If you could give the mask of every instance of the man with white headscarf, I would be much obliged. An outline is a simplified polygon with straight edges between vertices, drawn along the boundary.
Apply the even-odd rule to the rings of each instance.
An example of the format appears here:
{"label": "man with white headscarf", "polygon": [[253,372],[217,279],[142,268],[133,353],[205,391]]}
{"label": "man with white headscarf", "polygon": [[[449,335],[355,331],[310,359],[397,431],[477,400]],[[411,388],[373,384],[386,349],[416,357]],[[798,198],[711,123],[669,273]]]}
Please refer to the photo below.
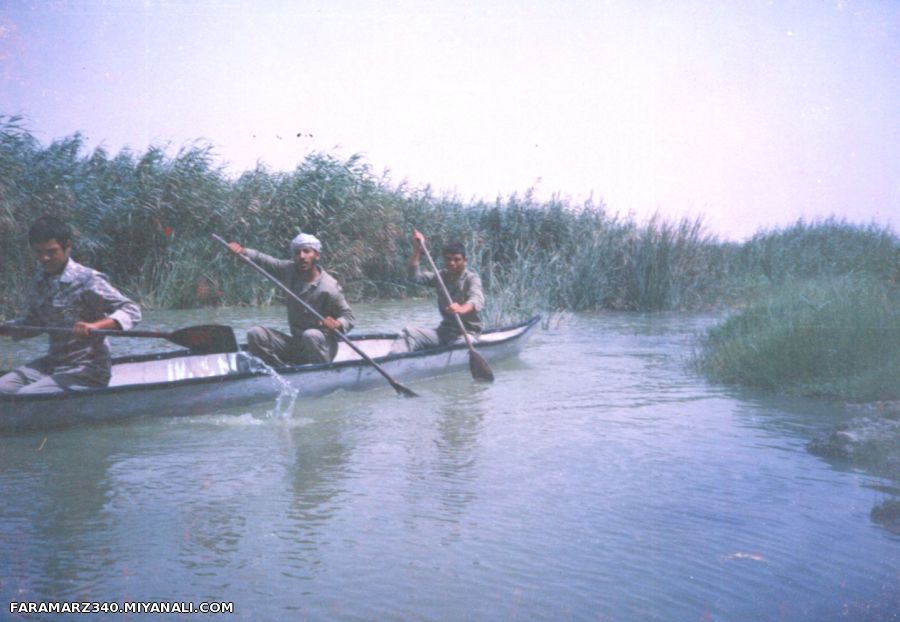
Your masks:
{"label": "man with white headscarf", "polygon": [[325,318],[321,321],[291,297],[287,299],[289,334],[265,327],[253,327],[247,332],[248,351],[269,364],[275,366],[331,362],[337,352],[338,340],[335,331],[346,333],[352,329],[354,319],[353,313],[345,298],[341,287],[335,279],[317,264],[321,254],[321,242],[313,235],[301,233],[291,241],[290,248],[294,260],[281,260],[255,250],[243,247],[234,241],[228,244],[232,251],[246,256],[270,271],[295,294]]}

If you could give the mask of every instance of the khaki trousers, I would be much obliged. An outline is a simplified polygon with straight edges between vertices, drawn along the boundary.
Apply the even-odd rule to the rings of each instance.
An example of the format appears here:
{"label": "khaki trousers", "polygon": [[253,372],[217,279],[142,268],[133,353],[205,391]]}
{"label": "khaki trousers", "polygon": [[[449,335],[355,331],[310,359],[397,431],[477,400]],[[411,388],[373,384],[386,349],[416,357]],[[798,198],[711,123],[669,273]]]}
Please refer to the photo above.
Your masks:
{"label": "khaki trousers", "polygon": [[[464,338],[458,329],[441,325],[436,329],[425,328],[414,326],[405,327],[391,345],[390,353],[393,354],[421,350],[426,348],[446,345],[452,343],[463,342]],[[478,335],[470,334],[473,342],[478,340]]]}
{"label": "khaki trousers", "polygon": [[33,362],[9,371],[0,378],[0,394],[47,394],[86,390],[91,388],[102,387],[108,385],[108,375],[104,381],[100,381],[96,370],[90,370],[84,367],[65,368],[48,372],[40,368],[39,363]]}
{"label": "khaki trousers", "polygon": [[299,336],[290,335],[280,331],[263,327],[254,327],[247,332],[248,351],[270,365],[275,366],[295,365],[311,363],[328,363],[332,361],[337,351],[337,337],[319,329],[307,329]]}

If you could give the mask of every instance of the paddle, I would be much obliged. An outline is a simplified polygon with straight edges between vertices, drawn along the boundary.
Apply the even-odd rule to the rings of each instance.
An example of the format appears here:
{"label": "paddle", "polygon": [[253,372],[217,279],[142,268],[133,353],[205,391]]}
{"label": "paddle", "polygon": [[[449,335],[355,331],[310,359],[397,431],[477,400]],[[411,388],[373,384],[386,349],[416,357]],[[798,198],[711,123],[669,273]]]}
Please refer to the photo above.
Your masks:
{"label": "paddle", "polygon": [[[453,315],[456,320],[457,324],[465,339],[469,352],[469,363],[471,375],[475,379],[494,382],[494,375],[485,358],[474,349],[470,336],[466,330],[459,315],[454,313]],[[425,244],[424,240],[420,240],[421,247],[435,275],[437,281],[444,295],[449,302],[453,302],[448,290]]]}
{"label": "paddle", "polygon": [[[341,339],[362,358],[376,369],[391,385],[398,393],[406,397],[419,397],[415,392],[401,384],[355,344],[349,338],[339,331],[331,331]],[[325,318],[306,302],[299,297],[279,280],[249,258],[242,254],[235,253],[238,257],[277,286],[289,296],[304,307],[318,319],[321,321]],[[231,251],[226,241],[213,232],[212,237]]]}
{"label": "paddle", "polygon": [[[222,325],[201,325],[180,329],[173,332],[130,330],[130,331],[101,329],[89,331],[93,335],[144,338],[161,338],[203,354],[234,352],[238,350],[237,340],[231,327]],[[59,327],[24,326],[15,326],[5,325],[2,332],[26,331],[43,332],[59,334],[73,334],[72,329]]]}

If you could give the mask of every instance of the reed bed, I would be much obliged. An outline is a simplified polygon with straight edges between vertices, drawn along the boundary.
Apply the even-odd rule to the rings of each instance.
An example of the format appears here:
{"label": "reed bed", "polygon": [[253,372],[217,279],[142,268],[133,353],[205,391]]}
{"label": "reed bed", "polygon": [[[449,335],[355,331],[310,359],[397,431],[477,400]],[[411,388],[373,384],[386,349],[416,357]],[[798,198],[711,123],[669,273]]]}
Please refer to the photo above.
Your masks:
{"label": "reed bed", "polygon": [[424,294],[405,279],[410,233],[415,226],[427,234],[432,250],[455,238],[467,244],[471,266],[482,273],[489,299],[488,318],[503,321],[536,312],[595,309],[652,310],[697,308],[706,305],[723,285],[711,265],[719,247],[698,221],[669,222],[657,216],[644,223],[608,214],[602,202],[589,201],[577,206],[558,196],[540,203],[530,190],[491,202],[464,202],[457,197],[393,182],[387,174],[376,175],[359,155],[344,159],[321,153],[310,154],[291,172],[275,172],[262,165],[231,179],[223,173],[207,143],[190,144],[170,158],[162,148],[152,147],[142,154],[125,151],[112,155],[99,148],[88,154],[80,133],[41,147],[16,117],[0,117],[0,255],[4,264],[0,284],[12,294],[0,304],[0,314],[8,318],[19,305],[33,264],[24,240],[28,225],[41,213],[63,216],[78,229],[75,258],[106,272],[116,284],[146,306],[173,308],[212,304],[247,305],[269,304],[278,298],[270,286],[247,275],[209,239],[212,231],[278,257],[287,255],[287,243],[299,230],[315,233],[323,240],[323,264],[341,280],[351,300],[404,297]]}
{"label": "reed bed", "polygon": [[[876,359],[888,369],[894,364],[884,350],[895,334],[896,283],[900,277],[900,252],[896,235],[888,228],[852,225],[834,218],[760,232],[743,244],[720,241],[706,230],[702,219],[669,220],[657,215],[644,221],[609,213],[601,200],[575,204],[559,195],[540,202],[531,190],[490,201],[470,201],[393,181],[388,173],[376,174],[359,155],[344,159],[321,153],[310,154],[292,171],[272,171],[263,164],[236,177],[226,175],[206,143],[187,144],[173,156],[156,146],[141,154],[125,150],[113,156],[101,148],[86,154],[84,138],[78,133],[43,147],[31,136],[19,117],[0,117],[0,285],[7,294],[0,302],[0,319],[9,319],[19,307],[34,266],[26,244],[27,227],[39,214],[52,213],[69,220],[78,230],[74,258],[109,274],[113,282],[145,306],[167,308],[212,305],[265,305],[280,298],[262,279],[252,278],[209,237],[213,232],[275,256],[288,256],[288,241],[301,230],[319,235],[323,243],[323,265],[341,281],[351,301],[429,295],[406,280],[410,231],[417,227],[427,236],[434,255],[450,239],[466,244],[470,266],[481,273],[488,299],[487,323],[500,324],[539,312],[548,318],[566,311],[598,310],[653,311],[748,307],[708,336],[697,366],[716,379],[790,390],[829,393],[839,373]],[[867,394],[885,378],[871,369],[871,377],[845,381],[844,393]]]}

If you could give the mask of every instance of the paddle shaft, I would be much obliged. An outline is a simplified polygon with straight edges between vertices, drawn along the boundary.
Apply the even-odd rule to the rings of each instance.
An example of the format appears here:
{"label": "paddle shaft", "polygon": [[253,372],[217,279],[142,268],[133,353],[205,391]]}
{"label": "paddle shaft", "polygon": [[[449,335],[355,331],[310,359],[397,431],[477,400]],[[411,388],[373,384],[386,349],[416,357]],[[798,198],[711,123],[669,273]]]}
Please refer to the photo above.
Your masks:
{"label": "paddle shaft", "polygon": [[[202,325],[183,328],[172,332],[141,330],[130,330],[94,329],[89,331],[89,335],[124,337],[153,338],[160,338],[201,353],[216,353],[233,352],[238,350],[238,345],[233,331],[230,327],[222,325]],[[30,332],[42,333],[65,334],[73,335],[74,331],[70,328],[58,327],[30,326],[14,326],[9,328]]]}
{"label": "paddle shaft", "polygon": [[[397,381],[368,355],[340,331],[330,331],[341,339],[362,358],[371,365],[400,393],[406,396],[417,397],[417,394]],[[320,321],[324,321],[324,317],[309,304],[298,296],[278,279],[245,255],[236,253],[238,257],[278,287],[292,299],[304,307]],[[212,237],[230,250],[226,241],[213,232]]]}
{"label": "paddle shaft", "polygon": [[[154,338],[170,339],[174,334],[170,332],[153,331],[131,330],[127,331],[110,329],[94,329],[90,330],[90,335]],[[72,328],[56,327],[28,326],[6,326],[12,330],[35,331],[60,334],[74,334]]]}

